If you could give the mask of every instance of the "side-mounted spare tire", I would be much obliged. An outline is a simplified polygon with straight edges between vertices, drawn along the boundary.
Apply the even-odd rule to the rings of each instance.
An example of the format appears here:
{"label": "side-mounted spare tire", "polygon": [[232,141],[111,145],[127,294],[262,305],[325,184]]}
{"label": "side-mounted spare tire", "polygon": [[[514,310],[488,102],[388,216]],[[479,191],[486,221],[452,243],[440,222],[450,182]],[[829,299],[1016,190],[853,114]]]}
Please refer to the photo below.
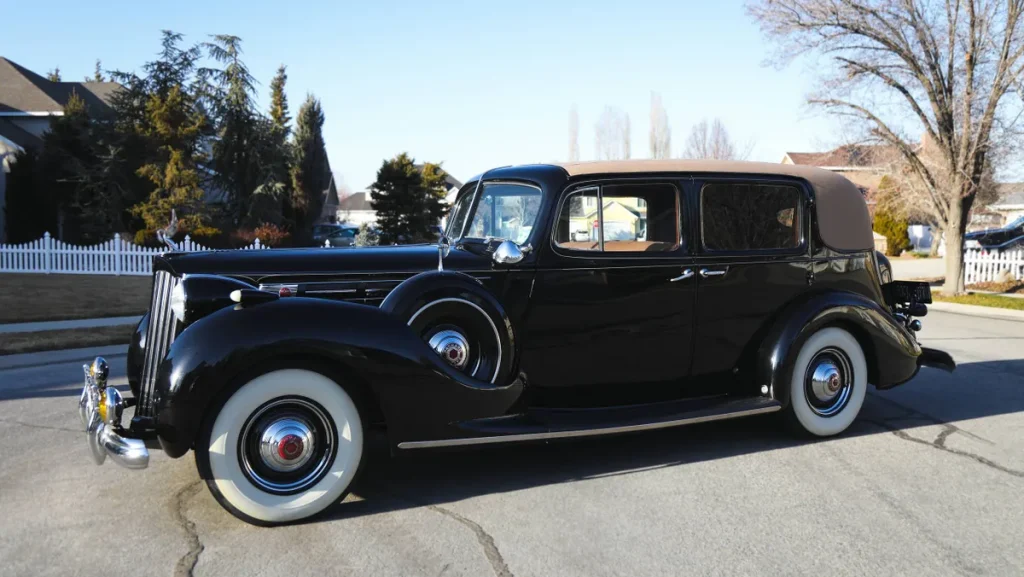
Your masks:
{"label": "side-mounted spare tire", "polygon": [[453,368],[474,379],[500,385],[508,381],[512,375],[518,359],[513,327],[504,309],[494,296],[477,280],[463,273],[448,271],[428,271],[407,279],[392,291],[380,305],[381,309],[401,319]]}

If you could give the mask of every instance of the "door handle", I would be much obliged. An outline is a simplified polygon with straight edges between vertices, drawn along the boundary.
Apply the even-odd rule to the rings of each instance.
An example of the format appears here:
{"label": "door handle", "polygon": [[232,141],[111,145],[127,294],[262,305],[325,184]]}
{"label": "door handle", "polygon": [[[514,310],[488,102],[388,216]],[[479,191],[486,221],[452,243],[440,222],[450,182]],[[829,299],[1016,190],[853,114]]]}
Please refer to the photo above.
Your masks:
{"label": "door handle", "polygon": [[674,278],[669,279],[670,282],[675,282],[688,279],[694,276],[693,270],[689,268],[682,270],[682,274]]}
{"label": "door handle", "polygon": [[705,278],[724,275],[727,273],[728,267],[721,269],[715,269],[701,268],[699,273],[702,278]]}

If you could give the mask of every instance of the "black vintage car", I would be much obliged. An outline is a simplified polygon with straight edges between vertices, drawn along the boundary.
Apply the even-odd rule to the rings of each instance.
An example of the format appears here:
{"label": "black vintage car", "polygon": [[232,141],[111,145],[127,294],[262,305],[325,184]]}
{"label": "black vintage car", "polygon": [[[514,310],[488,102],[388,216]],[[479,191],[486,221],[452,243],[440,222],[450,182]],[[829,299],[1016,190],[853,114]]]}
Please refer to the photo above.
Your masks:
{"label": "black vintage car", "polygon": [[[438,244],[344,250],[316,249],[163,254],[155,259],[151,309],[138,326],[127,359],[131,399],[106,386],[107,365],[100,359],[88,367],[80,408],[97,463],[108,457],[129,468],[146,468],[151,447],[177,459],[192,449],[199,472],[218,502],[239,518],[258,525],[288,522],[315,514],[344,497],[363,462],[365,430],[383,425],[395,451],[616,434],[773,412],[798,430],[817,436],[837,435],[851,425],[861,407],[869,384],[884,389],[906,382],[925,364],[953,370],[948,354],[920,347],[914,336],[931,296],[925,283],[891,282],[885,258],[875,253],[866,204],[857,188],[840,175],[812,168],[769,164],[671,161],[628,161],[504,167],[474,177],[459,193],[445,235]],[[135,415],[125,424],[121,412],[132,405]]]}

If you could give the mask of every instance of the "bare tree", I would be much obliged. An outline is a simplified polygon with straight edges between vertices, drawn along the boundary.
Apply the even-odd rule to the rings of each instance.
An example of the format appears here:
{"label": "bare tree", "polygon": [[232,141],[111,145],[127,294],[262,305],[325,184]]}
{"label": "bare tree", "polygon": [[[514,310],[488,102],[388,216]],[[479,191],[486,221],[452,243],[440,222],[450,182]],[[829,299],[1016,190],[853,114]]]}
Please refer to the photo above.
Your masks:
{"label": "bare tree", "polygon": [[576,105],[575,104],[570,108],[569,119],[569,127],[568,160],[571,162],[579,161],[580,157],[579,150],[579,119]]}
{"label": "bare tree", "polygon": [[631,157],[631,140],[630,133],[631,129],[629,115],[616,108],[607,105],[595,126],[595,151],[597,159],[601,160],[622,159],[627,159]]}
{"label": "bare tree", "polygon": [[667,114],[663,106],[660,94],[652,92],[651,97],[650,124],[649,142],[651,158],[658,159],[664,159],[671,157],[671,130],[669,126]]}
{"label": "bare tree", "polygon": [[[963,235],[989,161],[991,146],[1009,135],[1022,111],[1018,101],[1003,98],[1008,94],[1020,94],[1024,68],[1024,0],[956,0],[920,2],[909,0],[755,0],[747,9],[768,36],[780,42],[781,63],[800,53],[815,53],[830,57],[835,65],[826,74],[823,92],[808,99],[812,104],[863,123],[875,138],[897,148],[924,187],[925,204],[946,234],[946,279],[943,293],[955,294],[963,291]],[[938,161],[934,165],[921,159],[900,128],[911,124],[919,126],[936,148]]]}
{"label": "bare tree", "polygon": [[716,118],[710,125],[705,118],[692,127],[683,152],[683,158],[699,159],[744,160],[748,157],[752,148],[752,144],[748,144],[743,151],[738,150],[721,120]]}

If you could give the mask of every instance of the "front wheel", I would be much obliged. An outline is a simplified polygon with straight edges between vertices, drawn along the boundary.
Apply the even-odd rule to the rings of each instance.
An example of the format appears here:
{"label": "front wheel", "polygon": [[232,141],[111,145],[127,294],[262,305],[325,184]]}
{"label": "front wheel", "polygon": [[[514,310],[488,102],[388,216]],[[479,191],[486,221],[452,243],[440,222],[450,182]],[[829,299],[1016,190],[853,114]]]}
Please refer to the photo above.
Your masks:
{"label": "front wheel", "polygon": [[865,356],[857,340],[847,331],[834,327],[829,327],[814,333],[802,346],[794,364],[790,385],[789,420],[799,428],[813,435],[823,437],[839,434],[849,427],[858,415],[866,396],[867,380],[867,365]]}
{"label": "front wheel", "polygon": [[270,525],[294,521],[312,516],[344,497],[362,461],[364,429],[357,406],[341,386],[323,374],[302,369],[286,369],[269,372],[250,380],[229,397],[214,418],[205,425],[196,447],[196,465],[215,499],[236,517],[253,524]]}

